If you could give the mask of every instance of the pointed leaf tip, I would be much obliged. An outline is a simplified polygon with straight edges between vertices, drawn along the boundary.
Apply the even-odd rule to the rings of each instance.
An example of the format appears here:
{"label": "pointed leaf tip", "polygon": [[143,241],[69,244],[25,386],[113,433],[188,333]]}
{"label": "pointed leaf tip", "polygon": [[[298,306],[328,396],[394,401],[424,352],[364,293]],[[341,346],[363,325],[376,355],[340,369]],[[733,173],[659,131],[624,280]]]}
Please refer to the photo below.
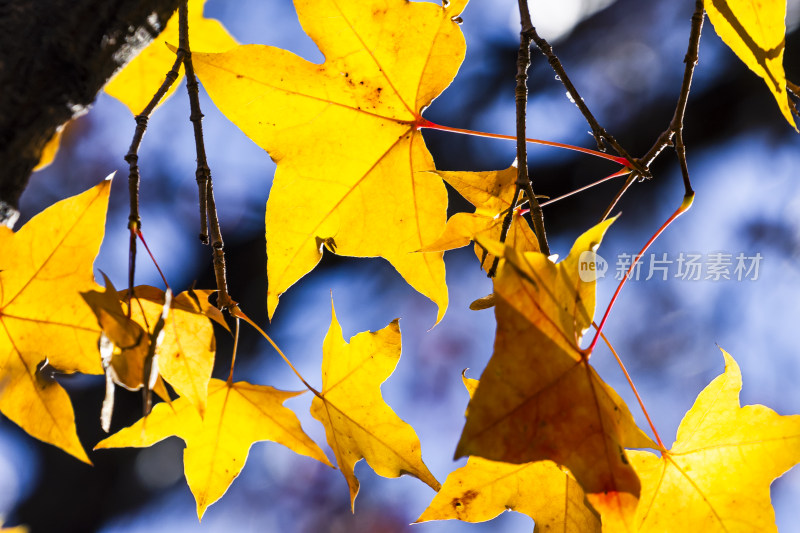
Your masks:
{"label": "pointed leaf tip", "polygon": [[85,192],[58,202],[35,216],[17,232],[0,231],[0,287],[0,365],[4,374],[4,386],[0,401],[0,411],[34,437],[56,446],[87,463],[91,463],[77,436],[72,405],[66,392],[57,382],[41,372],[42,362],[56,372],[69,373],[102,374],[102,368],[97,346],[100,330],[90,308],[83,301],[81,293],[99,288],[94,279],[92,266],[103,238],[110,182],[105,181]]}
{"label": "pointed leaf tip", "polygon": [[386,477],[398,477],[403,474],[412,474],[436,490],[441,487],[422,461],[419,441],[413,428],[399,418],[382,398],[380,386],[393,372],[400,358],[401,338],[398,318],[377,332],[362,332],[351,338],[349,343],[344,340],[341,329],[332,306],[332,320],[323,345],[322,392],[312,400],[311,415],[325,426],[328,444],[332,449],[349,488],[352,508],[361,484],[354,473],[355,464],[363,458],[377,474]]}
{"label": "pointed leaf tip", "polygon": [[[660,457],[650,452],[629,451],[631,463],[642,481],[641,500],[635,514],[628,518],[634,528],[642,533],[666,531],[776,531],[774,511],[770,501],[770,483],[800,461],[800,415],[782,416],[761,405],[740,406],[741,374],[738,364],[730,354],[721,349],[726,364],[725,371],[702,390],[679,426],[677,439],[672,448]],[[681,502],[681,513],[675,513],[675,501]]]}
{"label": "pointed leaf tip", "polygon": [[656,446],[636,425],[628,408],[614,390],[602,381],[581,352],[580,339],[592,322],[595,309],[595,280],[583,281],[580,276],[579,259],[582,253],[596,248],[610,224],[610,220],[597,225],[578,237],[569,255],[556,265],[540,252],[520,252],[512,247],[480,241],[503,258],[495,283],[497,331],[493,354],[468,407],[467,420],[456,450],[456,457],[471,455],[497,461],[519,464],[547,459],[568,467],[587,493],[625,492],[631,494],[633,506],[641,486],[625,455],[624,448]]}
{"label": "pointed leaf tip", "polygon": [[147,447],[174,434],[185,441],[184,466],[187,482],[196,499],[198,518],[202,518],[208,506],[220,499],[244,467],[252,444],[259,441],[274,441],[287,447],[298,454],[310,457],[330,466],[330,462],[320,448],[305,434],[295,414],[282,404],[288,399],[301,393],[283,391],[267,386],[254,385],[244,382],[228,383],[213,378],[210,383],[205,417],[201,419],[193,405],[182,397],[174,401],[171,406],[164,403],[157,404],[144,423],[143,419],[98,443],[96,448]]}

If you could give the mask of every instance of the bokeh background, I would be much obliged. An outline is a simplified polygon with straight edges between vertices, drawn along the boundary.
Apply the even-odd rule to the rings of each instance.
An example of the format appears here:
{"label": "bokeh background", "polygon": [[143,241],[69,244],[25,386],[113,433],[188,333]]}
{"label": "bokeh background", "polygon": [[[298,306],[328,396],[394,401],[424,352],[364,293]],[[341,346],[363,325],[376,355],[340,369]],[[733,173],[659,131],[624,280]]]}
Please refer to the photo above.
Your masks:
{"label": "bokeh background", "polygon": [[[800,137],[786,124],[765,84],[736,59],[706,23],[685,129],[690,170],[697,197],[693,209],[673,225],[650,251],[675,261],[680,253],[762,254],[757,280],[682,280],[672,263],[668,280],[633,281],[624,290],[606,330],[631,372],[666,444],[672,441],[681,418],[699,391],[724,368],[718,345],[736,356],[744,375],[743,403],[762,403],[784,414],[800,413],[797,319],[800,315]],[[182,475],[182,441],[174,437],[151,448],[92,452],[93,468],[29,437],[7,419],[0,419],[0,512],[10,524],[27,524],[32,532],[284,531],[299,532],[460,532],[531,531],[531,518],[511,512],[477,526],[451,521],[410,526],[435,494],[414,478],[388,480],[375,476],[363,462],[355,469],[363,484],[352,515],[342,474],[269,442],[254,445],[243,473],[198,525],[193,498]],[[436,307],[411,289],[384,260],[326,256],[318,268],[285,294],[268,331],[312,383],[318,385],[322,340],[329,324],[331,290],[346,338],[401,318],[404,357],[382,391],[387,402],[418,431],[426,463],[441,482],[465,461],[451,461],[467,400],[460,373],[478,378],[492,352],[494,313],[468,311],[469,302],[492,291],[470,248],[446,253],[451,304],[444,321],[432,330]],[[632,154],[643,154],[670,121],[678,94],[694,1],[561,0],[532,3],[536,27],[549,39],[594,114]],[[214,288],[210,251],[198,243],[192,131],[185,91],[181,90],[154,114],[140,154],[144,234],[174,288]],[[231,292],[249,315],[266,325],[266,288],[263,216],[274,167],[268,156],[203,99],[207,145],[227,251]],[[84,190],[116,170],[105,242],[96,264],[120,286],[127,278],[125,155],[135,126],[125,106],[101,94],[92,111],[68,126],[56,163],[34,176],[22,199],[22,223],[51,203]],[[473,0],[463,15],[468,54],[455,83],[425,112],[428,119],[448,125],[502,133],[514,133],[514,75],[519,33],[515,0]],[[636,185],[617,206],[622,213],[599,250],[609,263],[609,274],[598,282],[598,306],[604,306],[614,290],[617,256],[635,253],[682,200],[683,187],[674,155],[668,150],[653,167],[654,180]],[[205,14],[221,20],[239,41],[284,47],[314,62],[324,58],[301,29],[290,0],[208,0]],[[543,58],[535,53],[530,80],[529,134],[534,137],[594,147],[586,124]],[[608,162],[572,152],[534,146],[529,151],[536,192],[555,197],[615,171]],[[514,158],[514,143],[425,131],[427,141],[440,169],[481,170],[506,168]],[[577,235],[594,224],[620,185],[613,182],[545,208],[545,219],[553,250],[564,256]],[[235,378],[295,390],[302,387],[256,333],[244,330]],[[60,377],[74,401],[80,438],[89,449],[103,437],[98,420],[104,387],[101,376]],[[780,531],[799,532],[800,473],[792,471],[773,483],[772,492]],[[785,64],[789,79],[800,82],[800,0],[790,0]],[[599,347],[592,360],[602,376],[620,392],[644,428],[642,416],[608,350]],[[118,392],[112,431],[128,425],[141,415],[140,394]],[[290,401],[311,437],[324,444],[323,428],[308,415],[309,394]],[[231,354],[231,340],[219,332],[216,376],[226,376]],[[142,257],[137,282],[162,286],[155,269]],[[452,212],[470,207],[451,190]]]}

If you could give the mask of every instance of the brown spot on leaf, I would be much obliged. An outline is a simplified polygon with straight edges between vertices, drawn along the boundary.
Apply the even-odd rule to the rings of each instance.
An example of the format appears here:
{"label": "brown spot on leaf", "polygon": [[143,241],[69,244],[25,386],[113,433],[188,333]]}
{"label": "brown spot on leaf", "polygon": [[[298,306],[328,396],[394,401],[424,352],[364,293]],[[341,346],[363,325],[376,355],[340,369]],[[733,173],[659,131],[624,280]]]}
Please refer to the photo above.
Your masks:
{"label": "brown spot on leaf", "polygon": [[454,509],[461,509],[465,505],[469,504],[478,496],[478,492],[473,490],[468,490],[459,498],[455,498],[450,502]]}

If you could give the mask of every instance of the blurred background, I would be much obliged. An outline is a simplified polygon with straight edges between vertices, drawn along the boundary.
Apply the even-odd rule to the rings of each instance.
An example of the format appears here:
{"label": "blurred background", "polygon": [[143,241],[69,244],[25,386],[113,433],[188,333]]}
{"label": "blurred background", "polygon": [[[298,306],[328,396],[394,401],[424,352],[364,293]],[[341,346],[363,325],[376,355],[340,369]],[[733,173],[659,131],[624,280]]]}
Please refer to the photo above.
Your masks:
{"label": "blurred background", "polygon": [[[685,129],[689,168],[697,195],[693,209],[671,226],[650,251],[665,269],[646,281],[651,259],[648,253],[639,278],[627,284],[605,330],[627,365],[666,444],[673,442],[678,424],[700,390],[724,369],[719,345],[737,358],[743,373],[742,404],[762,403],[782,414],[800,413],[800,364],[795,327],[800,313],[800,138],[783,119],[768,88],[727,49],[706,20]],[[346,484],[341,474],[273,443],[255,443],[241,475],[198,525],[194,500],[183,479],[182,441],[173,437],[151,448],[92,451],[93,468],[33,439],[3,417],[0,421],[0,511],[8,525],[27,524],[32,532],[284,531],[299,532],[446,532],[531,531],[529,517],[509,512],[488,523],[435,522],[411,526],[435,494],[415,478],[389,480],[378,477],[362,462],[355,468],[363,487],[351,515]],[[440,481],[465,461],[451,461],[468,399],[459,373],[478,378],[491,354],[495,325],[492,311],[470,312],[467,304],[492,290],[470,247],[446,254],[451,303],[443,322],[434,329],[436,306],[412,290],[385,260],[325,256],[321,265],[285,294],[268,331],[313,385],[318,385],[322,340],[329,324],[331,290],[346,339],[360,331],[379,329],[400,316],[404,357],[382,390],[387,403],[418,431],[426,464]],[[593,113],[631,154],[643,155],[671,119],[679,91],[694,1],[561,0],[532,3],[536,27],[547,37]],[[214,287],[210,250],[198,243],[194,147],[185,90],[180,90],[153,115],[141,151],[143,232],[174,290]],[[250,316],[266,326],[266,285],[263,216],[274,167],[268,156],[203,99],[207,147],[226,246],[231,292]],[[127,165],[123,162],[135,125],[125,106],[102,93],[90,113],[69,125],[54,165],[34,175],[22,199],[22,224],[49,204],[82,191],[116,170],[104,246],[95,265],[122,287],[127,270]],[[515,0],[473,0],[462,15],[468,54],[457,78],[426,112],[426,118],[450,126],[514,134],[514,92],[519,25]],[[598,282],[598,314],[616,289],[617,264],[624,254],[634,254],[682,201],[683,187],[674,154],[667,149],[653,166],[654,179],[634,186],[615,209],[622,212],[598,252],[610,263],[607,275]],[[301,29],[290,0],[208,0],[205,15],[220,19],[240,42],[275,45],[320,63],[324,58]],[[542,56],[532,54],[528,128],[529,136],[595,148],[586,123]],[[616,171],[607,161],[563,150],[530,146],[530,164],[536,192],[555,197]],[[622,183],[612,182],[545,208],[545,220],[553,252],[565,256],[576,236],[595,223]],[[507,167],[514,158],[514,143],[425,131],[427,143],[440,169],[487,170]],[[237,360],[235,378],[295,391],[303,388],[263,339],[245,328]],[[98,418],[104,390],[102,376],[61,377],[74,403],[80,437],[89,450],[103,437]],[[772,492],[780,531],[799,532],[800,473],[792,471],[773,483]],[[789,79],[800,82],[800,0],[789,0],[785,65]],[[642,426],[647,426],[611,354],[601,346],[591,359],[602,377],[619,391]],[[140,394],[118,392],[112,432],[130,424],[141,415]],[[308,415],[309,394],[288,401],[313,439],[325,443],[323,427]],[[732,254],[731,279],[705,279],[710,253]],[[700,254],[704,267],[700,280],[681,279],[679,255]],[[216,376],[226,376],[231,356],[231,339],[219,331]],[[137,283],[162,286],[151,262],[140,253]],[[734,272],[737,254],[760,258],[758,269],[738,280]],[[451,191],[451,212],[471,207]]]}

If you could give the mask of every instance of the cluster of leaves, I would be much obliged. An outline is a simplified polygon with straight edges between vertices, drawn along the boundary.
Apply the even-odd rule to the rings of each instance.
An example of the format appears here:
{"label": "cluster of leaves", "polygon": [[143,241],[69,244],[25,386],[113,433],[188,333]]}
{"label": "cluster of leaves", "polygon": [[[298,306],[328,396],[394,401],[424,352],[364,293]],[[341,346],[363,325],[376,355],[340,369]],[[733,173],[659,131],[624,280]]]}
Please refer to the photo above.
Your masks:
{"label": "cluster of leaves", "polygon": [[[589,365],[591,352],[580,345],[595,315],[595,283],[579,277],[580,255],[596,251],[613,218],[583,233],[561,263],[540,252],[537,238],[516,201],[517,167],[490,172],[443,172],[436,169],[419,130],[430,125],[420,114],[453,80],[467,50],[458,22],[467,0],[435,3],[405,1],[297,0],[300,22],[327,59],[319,65],[272,46],[237,45],[218,23],[202,18],[203,0],[188,2],[193,35],[195,69],[217,107],[276,161],[277,169],[266,210],[268,314],[274,316],[280,295],[317,265],[324,249],[343,255],[386,258],[411,286],[438,305],[437,323],[445,314],[448,302],[443,252],[475,242],[477,256],[486,269],[498,258],[493,296],[479,305],[494,306],[497,329],[493,354],[479,381],[464,379],[471,399],[455,457],[470,457],[440,485],[422,461],[420,440],[383,400],[379,389],[397,365],[402,347],[398,320],[376,332],[363,332],[346,342],[334,313],[323,347],[320,390],[298,375],[313,397],[310,414],[324,425],[329,446],[347,482],[352,506],[360,489],[353,467],[362,458],[381,476],[413,475],[438,492],[417,521],[454,519],[477,523],[511,509],[530,515],[539,528],[554,527],[567,531],[774,530],[768,484],[800,460],[800,416],[780,416],[763,406],[739,406],[741,375],[733,358],[724,352],[725,372],[709,384],[686,415],[671,449],[651,439],[638,427],[623,400]],[[0,411],[34,437],[55,445],[84,462],[91,462],[77,436],[70,398],[57,382],[47,377],[50,368],[62,373],[105,374],[108,387],[101,418],[106,428],[111,417],[115,386],[144,391],[145,417],[99,443],[94,448],[146,447],[175,434],[185,441],[184,468],[200,516],[221,496],[243,468],[252,442],[271,440],[332,467],[330,460],[283,402],[301,393],[244,382],[211,378],[216,348],[212,323],[228,330],[225,315],[208,301],[212,290],[173,293],[146,286],[118,292],[106,277],[105,289],[93,282],[93,262],[102,240],[110,181],[47,208],[17,232],[0,226]],[[769,85],[789,123],[794,124],[782,67],[784,2],[768,1],[756,12],[749,2],[711,0],[705,8],[721,37]],[[155,43],[111,82],[107,90],[127,103],[134,113],[145,106],[173,58],[163,43]],[[443,179],[475,206],[475,213],[458,213],[446,221],[447,197]],[[177,21],[171,21],[164,39],[177,42]],[[500,220],[511,211],[511,227],[503,237]],[[229,315],[256,325],[235,305]],[[151,391],[164,399],[149,412]]]}

